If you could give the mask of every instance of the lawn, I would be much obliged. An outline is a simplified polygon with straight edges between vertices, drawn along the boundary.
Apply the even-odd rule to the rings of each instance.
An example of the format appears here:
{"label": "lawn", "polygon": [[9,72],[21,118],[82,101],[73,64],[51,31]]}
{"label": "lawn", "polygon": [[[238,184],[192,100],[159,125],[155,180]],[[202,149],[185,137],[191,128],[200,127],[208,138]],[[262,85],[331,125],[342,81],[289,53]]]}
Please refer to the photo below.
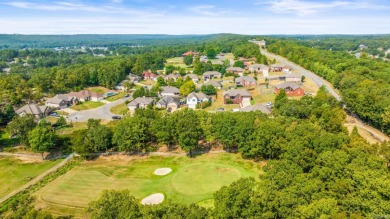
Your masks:
{"label": "lawn", "polygon": [[139,83],[147,86],[150,85],[154,85],[156,82],[153,80],[142,80],[144,81],[140,81]]}
{"label": "lawn", "polygon": [[91,109],[99,107],[104,105],[105,104],[101,102],[85,101],[87,102],[83,102],[79,104],[71,106],[70,108],[78,111]]}
{"label": "lawn", "polygon": [[112,102],[114,101],[122,98],[125,97],[126,93],[127,92],[119,92],[118,94],[107,98],[105,100]]}
{"label": "lawn", "polygon": [[10,134],[7,131],[5,127],[4,128],[0,128],[0,151],[4,148],[15,146],[19,144],[19,140],[16,138],[10,138]]}
{"label": "lawn", "polygon": [[[129,159],[128,157],[115,158],[100,158],[94,161],[86,162],[50,183],[45,187],[37,192],[37,204],[54,213],[60,215],[64,212],[69,213],[73,213],[80,217],[84,216],[84,208],[92,201],[98,199],[103,190],[112,189],[120,190],[127,189],[137,198],[141,199],[154,193],[163,193],[168,200],[187,204],[192,203],[198,203],[208,206],[212,206],[213,202],[213,193],[225,185],[228,185],[242,177],[256,177],[261,173],[260,168],[260,164],[251,161],[243,160],[238,154],[206,154],[195,158],[190,158],[183,156],[157,157]],[[163,167],[170,167],[173,171],[165,176],[157,176],[153,174],[154,170]]]}
{"label": "lawn", "polygon": [[184,63],[182,58],[180,57],[175,57],[173,58],[167,59],[167,61],[165,65],[174,65],[172,66],[183,68],[187,70],[192,70],[192,68],[190,68],[186,65]]}
{"label": "lawn", "polygon": [[122,103],[120,104],[115,106],[111,108],[110,112],[117,115],[123,115],[127,114],[129,110],[126,104],[127,103]]}
{"label": "lawn", "polygon": [[99,94],[105,94],[105,93],[110,91],[109,89],[101,86],[96,86],[98,87],[90,87],[86,89],[89,90],[90,90]]}
{"label": "lawn", "polygon": [[8,194],[12,191],[23,185],[29,181],[60,162],[62,160],[51,161],[47,161],[35,163],[27,163],[22,161],[15,158],[7,157],[0,157],[0,198]]}

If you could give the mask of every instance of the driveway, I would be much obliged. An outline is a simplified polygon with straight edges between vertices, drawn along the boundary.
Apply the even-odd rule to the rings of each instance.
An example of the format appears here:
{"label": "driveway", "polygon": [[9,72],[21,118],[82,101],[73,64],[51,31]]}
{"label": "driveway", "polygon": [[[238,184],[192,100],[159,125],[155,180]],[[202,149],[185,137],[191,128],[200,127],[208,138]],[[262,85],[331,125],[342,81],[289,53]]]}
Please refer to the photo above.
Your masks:
{"label": "driveway", "polygon": [[68,121],[75,122],[85,122],[92,118],[92,119],[111,120],[112,120],[112,116],[115,116],[115,114],[112,114],[110,111],[111,108],[124,102],[131,99],[131,97],[125,97],[97,108],[88,110],[78,111],[74,113],[68,115]]}
{"label": "driveway", "polygon": [[342,98],[335,92],[334,88],[330,87],[323,78],[322,78],[318,76],[314,73],[290,61],[285,58],[268,52],[263,49],[262,48],[261,53],[271,59],[274,59],[297,70],[302,73],[305,77],[312,79],[316,84],[318,87],[325,86],[331,95],[333,95],[339,102]]}

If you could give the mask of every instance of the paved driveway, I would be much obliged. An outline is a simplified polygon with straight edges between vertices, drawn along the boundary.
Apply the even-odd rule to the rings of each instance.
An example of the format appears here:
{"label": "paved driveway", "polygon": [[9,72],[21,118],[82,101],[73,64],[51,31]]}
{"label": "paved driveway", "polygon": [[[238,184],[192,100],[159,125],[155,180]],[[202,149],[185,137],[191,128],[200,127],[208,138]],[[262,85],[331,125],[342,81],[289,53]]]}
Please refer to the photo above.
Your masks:
{"label": "paved driveway", "polygon": [[84,122],[89,120],[87,119],[95,119],[108,120],[112,120],[112,116],[115,116],[115,114],[112,114],[110,111],[111,108],[124,102],[131,99],[131,97],[126,97],[115,101],[94,109],[79,111],[68,115],[68,121],[75,122]]}

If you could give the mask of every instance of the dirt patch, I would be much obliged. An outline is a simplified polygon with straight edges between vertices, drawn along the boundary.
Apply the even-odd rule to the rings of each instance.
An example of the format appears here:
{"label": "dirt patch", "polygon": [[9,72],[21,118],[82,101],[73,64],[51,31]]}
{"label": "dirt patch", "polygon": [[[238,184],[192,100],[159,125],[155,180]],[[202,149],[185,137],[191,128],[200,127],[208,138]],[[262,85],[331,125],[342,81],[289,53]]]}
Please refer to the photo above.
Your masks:
{"label": "dirt patch", "polygon": [[157,193],[153,194],[143,199],[141,202],[142,205],[153,205],[162,203],[164,200],[164,195],[161,193]]}
{"label": "dirt patch", "polygon": [[160,169],[156,169],[154,172],[155,175],[161,176],[169,174],[171,171],[172,173],[172,169],[170,168],[158,168]]}

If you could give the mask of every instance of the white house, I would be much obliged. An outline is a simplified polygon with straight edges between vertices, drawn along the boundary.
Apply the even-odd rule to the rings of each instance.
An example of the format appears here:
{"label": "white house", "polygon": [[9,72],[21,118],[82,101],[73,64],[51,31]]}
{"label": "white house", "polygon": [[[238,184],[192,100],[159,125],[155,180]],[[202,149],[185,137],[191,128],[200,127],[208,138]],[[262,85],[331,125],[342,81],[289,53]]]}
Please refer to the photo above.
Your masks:
{"label": "white house", "polygon": [[187,103],[188,108],[195,109],[197,104],[203,102],[209,101],[212,99],[209,96],[202,93],[198,93],[192,92],[187,97],[186,103]]}

